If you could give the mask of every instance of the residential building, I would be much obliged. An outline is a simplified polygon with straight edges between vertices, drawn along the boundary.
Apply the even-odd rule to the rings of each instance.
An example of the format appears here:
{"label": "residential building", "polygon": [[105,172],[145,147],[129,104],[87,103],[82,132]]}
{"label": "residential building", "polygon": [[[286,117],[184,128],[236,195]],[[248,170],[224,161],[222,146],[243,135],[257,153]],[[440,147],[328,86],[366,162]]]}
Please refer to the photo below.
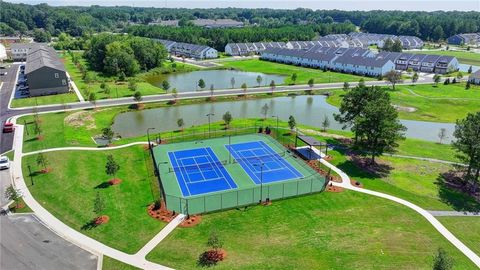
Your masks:
{"label": "residential building", "polygon": [[7,59],[7,55],[5,46],[4,45],[0,43],[0,62],[2,62]]}
{"label": "residential building", "polygon": [[240,21],[236,21],[231,19],[218,19],[214,20],[210,19],[197,19],[192,21],[194,25],[209,28],[222,28],[239,27],[243,27],[244,23]]}
{"label": "residential building", "polygon": [[393,61],[395,65],[395,69],[400,70],[406,70],[411,68],[415,71],[430,73],[434,73],[443,74],[458,70],[458,61],[455,57],[449,56],[422,54],[401,53],[385,52],[380,52],[379,56]]}
{"label": "residential building", "polygon": [[228,43],[225,47],[225,52],[227,55],[236,56],[252,55],[257,54],[266,49],[271,48],[287,48],[287,43],[283,42],[256,42],[254,43]]}
{"label": "residential building", "polygon": [[452,36],[447,39],[448,44],[459,45],[467,45],[480,46],[480,33],[465,33],[461,34],[457,34]]}
{"label": "residential building", "polygon": [[153,39],[156,41],[162,43],[170,54],[177,56],[198,59],[209,59],[218,57],[218,51],[208,46],[186,43],[177,42],[169,40],[157,39]]}
{"label": "residential building", "polygon": [[6,44],[21,43],[29,43],[33,42],[33,40],[32,38],[23,36],[24,37],[16,36],[0,36],[0,43]]}
{"label": "residential building", "polygon": [[30,96],[38,96],[65,93],[69,92],[69,84],[64,65],[60,60],[56,52],[53,48],[43,45],[38,45],[29,49],[26,59],[25,70],[25,74],[28,81]]}
{"label": "residential building", "polygon": [[473,84],[480,85],[480,69],[470,75],[468,79],[469,82]]}

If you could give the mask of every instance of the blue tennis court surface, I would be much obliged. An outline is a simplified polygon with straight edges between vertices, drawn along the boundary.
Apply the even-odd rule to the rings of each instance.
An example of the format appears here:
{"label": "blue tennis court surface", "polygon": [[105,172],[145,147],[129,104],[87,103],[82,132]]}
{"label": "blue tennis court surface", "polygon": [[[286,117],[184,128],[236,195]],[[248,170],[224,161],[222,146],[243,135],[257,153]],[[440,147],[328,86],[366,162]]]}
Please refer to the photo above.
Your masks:
{"label": "blue tennis court surface", "polygon": [[177,151],[172,152],[168,152],[169,159],[173,167],[172,170],[175,174],[177,180],[184,196],[189,196],[231,189],[236,188],[237,186],[232,179],[221,162],[214,153],[208,146],[207,148],[201,148]]}
{"label": "blue tennis court surface", "polygon": [[304,176],[269,146],[264,141],[254,141],[256,142],[237,143],[239,144],[226,145],[226,147],[230,152],[233,157],[242,167],[256,184],[274,182],[300,178]]}

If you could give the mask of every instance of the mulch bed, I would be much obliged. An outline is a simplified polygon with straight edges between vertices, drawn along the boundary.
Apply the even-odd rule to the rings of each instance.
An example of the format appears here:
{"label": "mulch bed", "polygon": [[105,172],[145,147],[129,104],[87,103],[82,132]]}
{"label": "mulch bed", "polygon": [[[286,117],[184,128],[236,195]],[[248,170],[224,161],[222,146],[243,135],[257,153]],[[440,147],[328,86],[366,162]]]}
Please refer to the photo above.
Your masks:
{"label": "mulch bed", "polygon": [[327,187],[326,191],[329,192],[337,193],[345,191],[344,190],[344,188],[336,186],[329,184]]}
{"label": "mulch bed", "polygon": [[118,178],[114,178],[110,180],[107,182],[111,185],[117,185],[121,183],[122,181],[122,180]]}
{"label": "mulch bed", "polygon": [[201,215],[191,215],[186,219],[178,226],[183,227],[192,227],[197,225],[201,222],[202,218]]}
{"label": "mulch bed", "polygon": [[109,216],[105,215],[101,215],[103,216],[97,217],[94,221],[95,225],[99,225],[103,224],[108,223],[109,219]]}
{"label": "mulch bed", "polygon": [[165,222],[169,222],[173,220],[176,216],[178,214],[176,214],[171,211],[167,210],[163,201],[162,200],[160,207],[157,209],[153,209],[155,208],[155,204],[152,204],[148,206],[147,211],[150,216],[161,221]]}
{"label": "mulch bed", "polygon": [[362,188],[364,187],[363,183],[360,182],[356,180],[352,179],[350,179],[351,184],[356,187]]}
{"label": "mulch bed", "polygon": [[46,168],[42,169],[41,168],[40,173],[45,174],[50,172],[54,170],[52,168],[48,168],[44,169]]}
{"label": "mulch bed", "polygon": [[330,174],[329,176],[328,173],[328,172],[321,168],[319,162],[315,160],[309,160],[311,161],[307,161],[307,164],[321,175],[326,176],[328,175],[328,180],[331,181],[341,183],[342,181],[342,180],[339,176]]}
{"label": "mulch bed", "polygon": [[44,138],[44,136],[40,135],[38,137],[37,135],[37,140],[40,141],[42,141]]}

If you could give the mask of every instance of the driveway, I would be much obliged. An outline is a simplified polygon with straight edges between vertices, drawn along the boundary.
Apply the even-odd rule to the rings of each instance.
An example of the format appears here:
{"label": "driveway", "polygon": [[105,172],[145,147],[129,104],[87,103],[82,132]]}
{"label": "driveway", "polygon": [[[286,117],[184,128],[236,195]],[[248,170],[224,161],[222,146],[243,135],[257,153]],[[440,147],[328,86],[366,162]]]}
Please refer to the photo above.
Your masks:
{"label": "driveway", "polygon": [[51,231],[40,223],[33,214],[23,215],[0,216],[0,269],[5,270],[34,270],[43,269],[47,270],[66,269],[79,270],[88,269],[97,270],[97,257],[86,251],[68,242]]}

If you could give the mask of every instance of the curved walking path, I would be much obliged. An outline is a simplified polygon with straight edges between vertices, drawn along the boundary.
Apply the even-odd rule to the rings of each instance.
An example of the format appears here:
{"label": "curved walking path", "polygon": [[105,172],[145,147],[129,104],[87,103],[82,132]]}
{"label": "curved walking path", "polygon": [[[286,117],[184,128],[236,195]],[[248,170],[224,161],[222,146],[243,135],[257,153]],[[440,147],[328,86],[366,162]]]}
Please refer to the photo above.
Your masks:
{"label": "curved walking path", "polygon": [[480,98],[470,98],[452,97],[429,97],[421,95],[413,91],[412,89],[406,88],[412,95],[423,98],[433,100],[467,100],[476,101],[480,101]]}
{"label": "curved walking path", "polygon": [[456,216],[465,216],[480,217],[480,212],[475,212],[457,211],[439,211],[429,210],[431,211],[427,211],[434,216],[447,216],[445,217],[451,216],[455,217]]}
{"label": "curved walking path", "polygon": [[[76,150],[99,151],[112,150],[137,145],[147,144],[144,142],[135,142],[129,144],[113,147],[100,148],[90,147],[70,147],[47,149],[31,152],[23,154],[22,151],[15,151],[13,170],[14,182],[17,188],[21,190],[25,202],[46,225],[59,235],[69,241],[95,254],[105,255],[130,265],[144,269],[170,269],[170,268],[146,260],[145,256],[161,241],[185,218],[182,214],[178,216],[159,233],[154,237],[140,250],[135,254],[128,254],[110,247],[73,229],[62,222],[50,213],[38,202],[37,202],[28,189],[22,174],[21,162],[23,156],[30,155],[41,152]],[[394,196],[366,189],[356,187],[351,184],[349,176],[338,168],[321,158],[320,162],[338,174],[343,179],[341,183],[332,182],[333,185],[347,189],[379,197],[390,200],[408,207],[412,209],[421,215],[431,223],[437,231],[441,234],[473,262],[476,266],[480,268],[480,257],[471,250],[458,239],[429,212],[412,203]],[[14,149],[23,149],[23,133],[24,127],[21,125],[16,125],[16,129],[14,141]],[[317,155],[324,157],[325,155],[317,149],[313,148]],[[15,123],[16,117],[13,120]]]}

